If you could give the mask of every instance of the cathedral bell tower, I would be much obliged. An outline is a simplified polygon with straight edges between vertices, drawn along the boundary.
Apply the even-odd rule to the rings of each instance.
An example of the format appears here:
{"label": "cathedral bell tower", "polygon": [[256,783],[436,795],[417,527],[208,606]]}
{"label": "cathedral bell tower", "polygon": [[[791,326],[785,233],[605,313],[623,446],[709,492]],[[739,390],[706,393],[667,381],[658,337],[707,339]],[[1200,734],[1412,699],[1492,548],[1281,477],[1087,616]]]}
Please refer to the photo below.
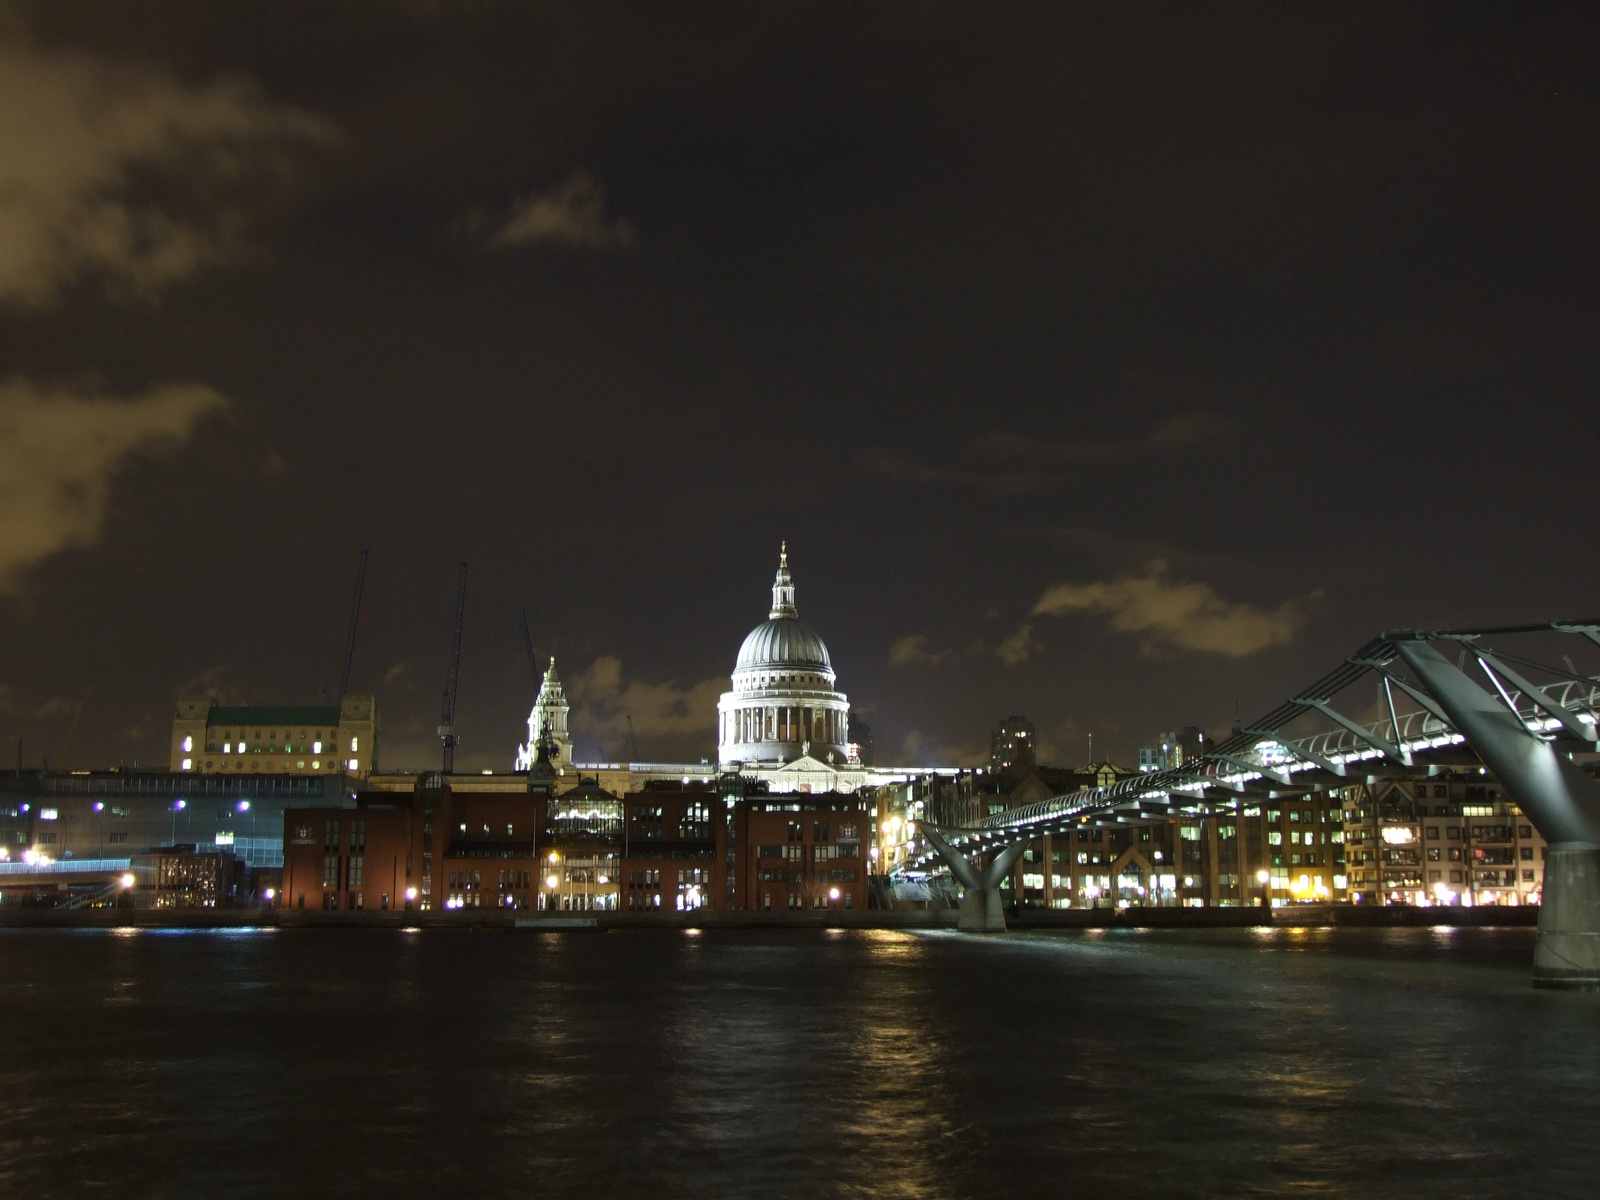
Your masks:
{"label": "cathedral bell tower", "polygon": [[528,719],[528,742],[517,749],[514,770],[521,771],[530,770],[539,756],[540,742],[547,742],[548,762],[558,769],[570,764],[572,757],[572,741],[568,728],[568,716],[570,709],[552,657],[543,678],[536,702]]}

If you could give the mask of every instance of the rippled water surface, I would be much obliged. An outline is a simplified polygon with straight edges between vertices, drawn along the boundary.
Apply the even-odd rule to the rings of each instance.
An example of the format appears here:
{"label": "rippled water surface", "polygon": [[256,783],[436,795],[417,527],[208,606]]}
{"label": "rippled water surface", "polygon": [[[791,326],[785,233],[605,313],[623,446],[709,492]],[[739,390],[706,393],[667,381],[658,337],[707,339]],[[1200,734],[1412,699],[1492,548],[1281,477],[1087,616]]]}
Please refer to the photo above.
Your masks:
{"label": "rippled water surface", "polygon": [[1245,930],[1045,933],[973,938],[946,933],[808,931],[529,933],[451,931],[0,932],[0,1194],[7,1196],[144,1196],[1091,1197],[1308,1194],[1321,1197],[1600,1196],[1600,997],[1534,991],[1528,986],[1533,930]]}

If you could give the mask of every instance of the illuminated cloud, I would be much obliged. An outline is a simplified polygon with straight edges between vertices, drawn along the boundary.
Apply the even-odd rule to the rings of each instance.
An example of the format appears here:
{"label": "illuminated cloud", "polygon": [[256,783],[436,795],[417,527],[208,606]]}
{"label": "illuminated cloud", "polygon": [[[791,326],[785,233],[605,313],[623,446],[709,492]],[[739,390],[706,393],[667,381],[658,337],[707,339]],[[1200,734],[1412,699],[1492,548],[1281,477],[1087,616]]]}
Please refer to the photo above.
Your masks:
{"label": "illuminated cloud", "polygon": [[1173,580],[1164,561],[1151,562],[1142,575],[1123,575],[1113,580],[1083,584],[1062,583],[1049,588],[1034,607],[1034,615],[1064,616],[1078,611],[1104,616],[1114,631],[1141,635],[1145,652],[1169,648],[1241,657],[1290,641],[1308,621],[1311,607],[1322,593],[1314,592],[1270,609],[1224,600],[1206,583]]}
{"label": "illuminated cloud", "polygon": [[632,718],[633,730],[640,739],[700,735],[709,749],[715,734],[717,703],[726,684],[724,679],[710,678],[681,689],[676,682],[654,683],[624,678],[621,660],[615,656],[602,656],[566,683],[566,690],[574,706],[572,726],[575,733],[600,738],[603,743],[621,746],[626,737],[628,717]]}
{"label": "illuminated cloud", "polygon": [[[550,192],[532,195],[516,202],[509,215],[488,237],[489,245],[502,249],[552,243],[587,248],[621,248],[633,245],[637,237],[632,227],[625,219],[606,217],[603,187],[591,174],[579,170]],[[472,223],[480,226],[484,219],[478,215]]]}
{"label": "illuminated cloud", "polygon": [[950,648],[935,651],[930,649],[927,635],[917,634],[901,637],[890,647],[889,664],[895,667],[921,667],[938,668],[966,657],[993,653],[1008,666],[1015,666],[1027,661],[1035,652],[1043,648],[1032,636],[1032,623],[1025,623],[1013,634],[992,647],[982,639],[974,640],[962,649]]}
{"label": "illuminated cloud", "polygon": [[202,418],[225,407],[223,396],[202,385],[164,385],[128,399],[62,389],[42,389],[23,379],[0,384],[0,591],[15,591],[26,568],[68,547],[91,545],[99,535],[116,469],[136,451],[184,442]]}
{"label": "illuminated cloud", "polygon": [[1000,642],[995,649],[997,655],[1007,666],[1015,666],[1026,662],[1035,653],[1044,647],[1033,638],[1033,623],[1022,623],[1014,634]]}
{"label": "illuminated cloud", "polygon": [[330,140],[331,129],[319,120],[267,101],[245,80],[233,77],[195,88],[152,70],[117,67],[85,55],[46,52],[18,39],[0,42],[0,301],[31,307],[50,306],[73,279],[100,277],[110,291],[151,296],[166,286],[248,253],[252,215],[291,179],[296,154],[308,144]]}
{"label": "illuminated cloud", "polygon": [[891,647],[889,657],[890,665],[899,667],[918,666],[938,667],[956,658],[956,652],[950,650],[933,652],[928,649],[928,640],[926,635],[917,634],[904,637],[896,641]]}

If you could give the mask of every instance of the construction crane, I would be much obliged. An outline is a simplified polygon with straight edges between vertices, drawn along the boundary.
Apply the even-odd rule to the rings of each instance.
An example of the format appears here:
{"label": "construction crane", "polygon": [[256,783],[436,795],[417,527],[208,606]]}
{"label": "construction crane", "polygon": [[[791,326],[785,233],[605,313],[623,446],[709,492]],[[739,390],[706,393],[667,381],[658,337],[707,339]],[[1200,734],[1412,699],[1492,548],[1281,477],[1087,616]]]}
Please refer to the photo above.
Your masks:
{"label": "construction crane", "polygon": [[533,681],[536,691],[541,687],[542,681],[531,637],[531,632],[526,611],[525,605],[520,608],[520,628]]}
{"label": "construction crane", "polygon": [[340,689],[338,694],[341,700],[348,691],[352,669],[354,652],[360,618],[365,576],[368,562],[369,552],[368,548],[362,548],[360,556],[354,598],[350,621]]}
{"label": "construction crane", "polygon": [[467,563],[462,561],[459,569],[457,598],[452,650],[447,684],[443,696],[441,723],[437,729],[443,746],[443,771],[447,776],[453,772],[454,752],[458,742],[455,726],[455,717],[464,615]]}

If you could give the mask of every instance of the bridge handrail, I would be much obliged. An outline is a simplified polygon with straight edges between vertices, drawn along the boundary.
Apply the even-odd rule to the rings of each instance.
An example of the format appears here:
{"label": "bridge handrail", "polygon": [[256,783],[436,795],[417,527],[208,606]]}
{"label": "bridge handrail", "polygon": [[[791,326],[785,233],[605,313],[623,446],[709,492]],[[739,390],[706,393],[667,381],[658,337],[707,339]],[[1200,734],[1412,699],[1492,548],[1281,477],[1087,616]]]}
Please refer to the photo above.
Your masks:
{"label": "bridge handrail", "polygon": [[[1394,714],[1360,726],[1369,737],[1343,727],[1289,740],[1274,736],[1300,717],[1319,710],[1309,700],[1326,704],[1356,681],[1375,672],[1384,672],[1397,656],[1393,641],[1436,637],[1471,642],[1477,633],[1396,631],[1377,637],[1316,683],[1189,765],[1127,777],[1106,786],[1065,793],[983,818],[975,829],[948,830],[956,843],[982,840],[1000,833],[1120,807],[1143,798],[1165,797],[1199,788],[1192,811],[1201,816],[1212,806],[1201,799],[1206,783],[1231,783],[1319,770],[1318,759],[1340,765],[1382,757],[1384,742],[1407,757],[1413,752],[1463,742],[1459,732],[1400,689],[1394,689]],[[1575,676],[1543,687],[1545,697],[1571,712],[1600,722],[1600,679]],[[1537,733],[1558,729],[1562,723],[1513,687],[1508,696],[1520,720]],[[1553,622],[1545,625],[1508,627],[1486,632],[1584,632],[1582,624]],[[927,849],[905,865],[913,869],[933,853]],[[1268,758],[1262,747],[1280,746],[1286,753]],[[1255,761],[1259,769],[1241,766]],[[1402,698],[1411,704],[1402,710]]]}

